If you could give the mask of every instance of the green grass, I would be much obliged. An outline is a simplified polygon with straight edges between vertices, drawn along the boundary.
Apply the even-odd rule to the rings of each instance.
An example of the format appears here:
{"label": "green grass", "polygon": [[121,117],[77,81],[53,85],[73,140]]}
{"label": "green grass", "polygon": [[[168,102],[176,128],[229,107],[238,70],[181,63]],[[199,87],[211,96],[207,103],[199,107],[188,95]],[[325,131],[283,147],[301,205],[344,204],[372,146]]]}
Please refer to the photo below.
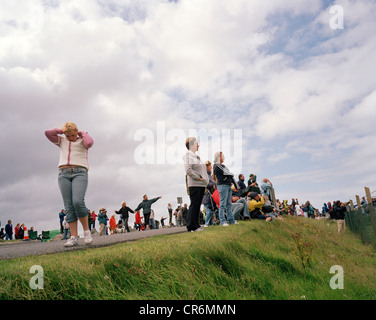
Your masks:
{"label": "green grass", "polygon": [[[272,222],[258,221],[244,222],[226,228],[215,226],[198,233],[187,233],[149,238],[133,242],[119,244],[109,247],[0,261],[0,299],[105,300],[127,299],[198,300],[240,300],[268,299],[289,300],[356,300],[360,299],[371,300],[376,299],[376,252],[372,247],[363,245],[357,236],[348,231],[343,235],[338,235],[335,222],[310,220],[303,218],[286,217],[283,221],[277,220]],[[304,266],[294,253],[296,246],[291,236],[299,232],[304,242],[309,244],[312,249],[310,265]],[[29,272],[32,265],[39,265],[43,267],[44,275],[44,290],[32,290],[28,284],[32,276]],[[328,284],[333,274],[328,273],[333,265],[341,265],[344,270],[344,290],[332,290]]]}

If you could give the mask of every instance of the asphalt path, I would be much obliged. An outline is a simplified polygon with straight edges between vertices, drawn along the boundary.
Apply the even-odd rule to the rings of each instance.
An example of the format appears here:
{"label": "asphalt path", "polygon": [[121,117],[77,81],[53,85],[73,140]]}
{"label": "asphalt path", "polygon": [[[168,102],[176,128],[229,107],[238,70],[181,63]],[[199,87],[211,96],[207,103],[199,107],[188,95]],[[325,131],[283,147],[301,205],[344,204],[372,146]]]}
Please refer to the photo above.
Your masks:
{"label": "asphalt path", "polygon": [[16,258],[30,256],[48,254],[52,254],[70,251],[82,250],[103,247],[123,242],[128,242],[160,235],[165,235],[183,233],[187,232],[186,227],[173,227],[171,228],[164,228],[156,230],[137,231],[133,231],[129,233],[123,233],[103,236],[93,235],[93,241],[90,245],[86,245],[83,238],[79,238],[79,245],[72,247],[63,247],[66,240],[62,240],[47,242],[41,242],[40,240],[18,241],[12,242],[4,241],[0,243],[0,260]]}

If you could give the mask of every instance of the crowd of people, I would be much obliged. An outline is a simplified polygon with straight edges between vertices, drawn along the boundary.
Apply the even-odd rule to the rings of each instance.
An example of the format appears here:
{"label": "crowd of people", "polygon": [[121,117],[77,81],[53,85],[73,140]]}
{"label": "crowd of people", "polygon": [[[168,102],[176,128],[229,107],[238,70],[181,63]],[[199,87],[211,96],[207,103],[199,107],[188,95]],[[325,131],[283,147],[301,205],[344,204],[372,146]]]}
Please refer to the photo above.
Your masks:
{"label": "crowd of people", "polygon": [[[292,198],[290,203],[286,200],[272,199],[271,194],[273,186],[269,179],[264,178],[259,186],[256,174],[250,174],[247,183],[243,174],[239,174],[237,184],[232,183],[231,210],[232,215],[236,221],[243,220],[262,219],[266,221],[272,221],[276,219],[283,219],[284,215],[317,219],[325,218],[338,221],[338,233],[346,231],[345,214],[349,203],[338,201],[324,203],[321,209],[316,208],[308,201],[301,204],[297,198]],[[157,229],[167,227],[186,227],[188,223],[188,204],[180,205],[173,209],[172,204],[168,203],[167,210],[168,218],[162,216],[160,220],[156,220],[154,211],[150,206],[162,197],[157,197],[150,200],[145,194],[142,201],[134,211],[127,206],[126,202],[122,202],[119,210],[115,210],[113,214],[109,217],[105,208],[99,209],[99,213],[89,210],[88,220],[89,230],[98,230],[99,236],[127,232],[132,230],[140,231]],[[220,224],[219,211],[220,202],[216,176],[212,172],[212,164],[207,160],[206,166],[210,181],[203,198],[199,216],[198,224],[207,227]],[[1,229],[0,240],[24,239],[25,224],[18,223],[14,228],[10,219],[5,227]],[[65,209],[62,209],[59,213],[60,231],[64,240],[70,237],[69,225],[66,221]],[[367,210],[367,201],[364,196],[361,200],[361,209],[365,214]],[[129,226],[129,213],[135,214],[133,227]],[[373,204],[376,205],[376,198],[373,198]],[[27,231],[34,231],[32,227]],[[141,216],[141,208],[143,211]],[[168,223],[164,222],[168,219]]]}
{"label": "crowd of people", "polygon": [[[213,164],[209,161],[203,163],[197,153],[199,145],[195,137],[186,138],[186,145],[187,151],[184,158],[187,194],[190,198],[190,205],[180,206],[174,211],[170,202],[167,208],[169,216],[169,226],[173,226],[172,218],[174,214],[176,226],[185,226],[189,232],[201,231],[206,227],[216,224],[226,227],[232,224],[238,224],[239,219],[245,220],[260,219],[267,221],[281,219],[284,214],[314,218],[323,216],[338,220],[344,220],[345,204],[339,202],[324,204],[321,212],[312,206],[310,201],[300,204],[298,199],[293,199],[289,205],[286,199],[281,202],[275,198],[272,182],[264,177],[259,185],[255,174],[250,174],[246,185],[244,174],[239,174],[237,182],[225,163],[225,157],[222,151],[215,152]],[[94,211],[90,211],[85,204],[85,195],[88,183],[88,150],[95,144],[88,132],[79,131],[75,123],[71,122],[66,122],[63,127],[46,130],[45,134],[48,140],[60,148],[59,169],[58,182],[65,208],[59,213],[60,225],[60,231],[63,235],[63,239],[68,239],[64,246],[74,246],[78,244],[78,221],[84,229],[84,242],[89,245],[92,241],[92,230],[97,220],[99,225],[99,235],[121,232],[130,232],[128,223],[129,213],[135,214],[134,228],[139,231],[158,228],[160,223],[155,220],[155,215],[150,206],[163,197],[157,197],[149,200],[147,195],[143,196],[143,201],[133,210],[123,202],[120,209],[109,217],[105,208],[100,209],[98,215]],[[13,223],[9,220],[5,228],[1,228],[0,239],[13,239]],[[15,239],[23,238],[24,224],[15,226]],[[163,228],[165,218],[162,217],[160,224]],[[341,230],[345,227],[341,221]],[[120,219],[116,219],[117,214]],[[141,208],[143,217],[140,213]]]}
{"label": "crowd of people", "polygon": [[12,221],[8,219],[8,222],[5,226],[5,228],[0,227],[0,240],[12,240],[14,234],[14,239],[18,239],[22,240],[24,239],[25,231],[30,232],[30,231],[34,231],[34,227],[29,228],[31,229],[26,228],[25,224],[23,222],[22,224],[18,223],[17,224],[14,228],[14,231],[13,228]]}
{"label": "crowd of people", "polygon": [[184,159],[185,167],[187,192],[191,202],[186,223],[188,231],[199,231],[203,230],[197,222],[201,219],[202,213],[198,208],[202,203],[205,207],[205,227],[216,224],[226,227],[232,224],[237,224],[238,219],[250,220],[255,219],[262,219],[266,221],[271,221],[277,218],[281,220],[284,214],[309,218],[326,218],[338,220],[338,233],[345,231],[345,214],[349,204],[339,201],[324,203],[321,211],[313,206],[309,201],[299,203],[298,199],[292,199],[291,204],[286,200],[281,201],[275,198],[272,182],[264,177],[259,185],[255,174],[250,174],[247,185],[243,174],[238,175],[238,181],[235,181],[234,174],[224,165],[225,157],[222,151],[218,151],[214,156],[214,163],[213,168],[210,161],[203,162],[197,154],[199,147],[198,140],[194,137],[186,138],[186,145],[187,151]]}

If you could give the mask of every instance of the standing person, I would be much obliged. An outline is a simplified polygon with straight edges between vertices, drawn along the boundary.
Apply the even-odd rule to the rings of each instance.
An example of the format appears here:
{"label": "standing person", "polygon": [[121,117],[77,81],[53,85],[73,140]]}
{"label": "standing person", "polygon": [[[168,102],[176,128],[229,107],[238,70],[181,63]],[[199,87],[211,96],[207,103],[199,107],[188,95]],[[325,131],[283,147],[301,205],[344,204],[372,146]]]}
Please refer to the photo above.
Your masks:
{"label": "standing person", "polygon": [[188,222],[188,215],[189,211],[188,209],[188,205],[185,203],[183,207],[181,209],[182,221],[181,219],[183,226],[186,226]]}
{"label": "standing person", "polygon": [[115,216],[115,214],[113,214],[110,219],[109,221],[110,229],[110,234],[116,233],[115,232],[115,230],[117,226]]}
{"label": "standing person", "polygon": [[169,218],[169,226],[172,226],[172,216],[173,210],[171,202],[170,204],[169,202],[168,206],[167,210],[168,208]]}
{"label": "standing person", "polygon": [[123,222],[123,226],[126,228],[127,232],[130,232],[128,224],[129,214],[129,212],[134,213],[134,211],[128,207],[126,206],[126,202],[122,202],[121,207],[119,210],[120,211],[115,211],[116,214],[120,214],[120,216]]}
{"label": "standing person", "polygon": [[106,235],[106,230],[105,230],[107,223],[107,217],[106,213],[107,213],[106,209],[102,208],[99,211],[98,218],[98,222],[100,227],[99,232],[99,236],[102,236],[104,231]]}
{"label": "standing person", "polygon": [[201,230],[199,222],[200,213],[200,209],[205,190],[209,182],[209,178],[207,172],[205,164],[201,161],[200,157],[196,153],[199,148],[199,144],[195,137],[191,137],[186,139],[186,145],[187,151],[184,158],[186,177],[187,188],[189,193],[190,200],[190,204],[188,212],[187,227],[186,225],[188,231],[197,231]]}
{"label": "standing person", "polygon": [[[219,214],[220,224],[223,226],[227,226],[230,224],[237,224],[233,216],[232,211],[232,191],[231,186],[233,182],[233,175],[223,163],[225,158],[222,152],[216,152],[214,162],[215,163],[214,168],[214,173],[217,178],[218,182],[218,190],[220,199]],[[227,220],[226,222],[225,211],[227,216]]]}
{"label": "standing person", "polygon": [[346,204],[339,201],[337,201],[337,204],[335,210],[335,215],[334,213],[335,218],[337,221],[338,230],[338,234],[344,233],[346,230],[346,225],[345,218],[347,209],[346,208]]}
{"label": "standing person", "polygon": [[216,206],[212,196],[217,187],[217,183],[214,180],[211,174],[212,172],[212,168],[210,160],[205,162],[207,172],[209,179],[209,183],[208,183],[206,192],[204,195],[202,202],[206,208],[205,223],[204,227],[208,227],[208,226],[213,224],[213,214],[215,210]]}
{"label": "standing person", "polygon": [[93,219],[92,221],[92,215],[91,210],[87,210],[89,211],[88,218],[88,222],[89,230],[91,231]]}
{"label": "standing person", "polygon": [[152,209],[151,208],[150,218],[149,216],[150,229],[156,229],[156,225],[155,220],[154,210]]}
{"label": "standing person", "polygon": [[66,216],[65,216],[62,224],[63,228],[63,240],[67,240],[68,238],[69,225],[66,221]]}
{"label": "standing person", "polygon": [[149,200],[147,195],[146,194],[143,196],[143,200],[137,207],[134,211],[138,211],[143,208],[143,212],[145,225],[146,228],[150,228],[149,225],[149,221],[151,210],[151,205],[158,200],[162,198],[162,196],[154,198],[150,200]]}
{"label": "standing person", "polygon": [[12,240],[13,230],[12,225],[12,221],[10,220],[8,220],[8,224],[5,226],[6,240]]}
{"label": "standing person", "polygon": [[95,212],[94,209],[91,214],[91,218],[92,228],[95,229],[95,221],[98,216]]}
{"label": "standing person", "polygon": [[164,220],[166,220],[166,218],[162,217],[161,216],[161,220],[160,220],[162,228],[164,228],[165,224],[164,226]]}
{"label": "standing person", "polygon": [[59,214],[60,228],[60,232],[62,235],[63,231],[63,224],[62,226],[64,219],[65,215],[66,217],[65,211],[63,208]]}
{"label": "standing person", "polygon": [[92,228],[95,229],[95,224],[96,218],[99,216],[94,212],[96,211],[92,211],[91,215],[92,219]]}
{"label": "standing person", "polygon": [[88,182],[88,150],[93,146],[93,140],[87,132],[79,131],[75,123],[71,122],[66,122],[62,129],[55,128],[45,131],[45,135],[49,140],[60,148],[59,172],[58,181],[64,204],[67,218],[66,220],[70,226],[71,238],[63,245],[68,247],[78,245],[78,219],[84,229],[84,240],[86,245],[92,243],[92,237],[88,225],[88,210],[85,204],[85,198]]}
{"label": "standing person", "polygon": [[176,224],[178,227],[182,227],[183,225],[183,219],[182,208],[180,207],[178,207],[175,212],[176,212]]}
{"label": "standing person", "polygon": [[24,237],[24,228],[25,228],[24,224],[21,224],[19,228],[18,235],[18,239],[21,239],[21,241]]}
{"label": "standing person", "polygon": [[18,239],[18,235],[20,226],[19,222],[15,227],[14,229],[15,233],[15,239]]}

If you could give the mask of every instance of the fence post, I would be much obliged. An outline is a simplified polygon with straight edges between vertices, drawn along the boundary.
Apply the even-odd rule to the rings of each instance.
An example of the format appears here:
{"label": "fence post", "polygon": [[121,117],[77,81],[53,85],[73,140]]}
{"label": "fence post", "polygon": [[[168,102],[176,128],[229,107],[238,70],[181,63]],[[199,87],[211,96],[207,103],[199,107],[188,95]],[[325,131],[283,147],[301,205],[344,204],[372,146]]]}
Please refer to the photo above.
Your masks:
{"label": "fence post", "polygon": [[275,195],[275,191],[273,187],[270,188],[271,201],[274,207],[277,207],[277,204]]}
{"label": "fence post", "polygon": [[[373,229],[374,234],[376,240],[376,238],[376,223],[375,212],[371,195],[370,189],[367,187],[365,187],[365,191],[367,199],[369,212]],[[375,239],[374,244],[375,248],[376,246],[376,241]]]}

